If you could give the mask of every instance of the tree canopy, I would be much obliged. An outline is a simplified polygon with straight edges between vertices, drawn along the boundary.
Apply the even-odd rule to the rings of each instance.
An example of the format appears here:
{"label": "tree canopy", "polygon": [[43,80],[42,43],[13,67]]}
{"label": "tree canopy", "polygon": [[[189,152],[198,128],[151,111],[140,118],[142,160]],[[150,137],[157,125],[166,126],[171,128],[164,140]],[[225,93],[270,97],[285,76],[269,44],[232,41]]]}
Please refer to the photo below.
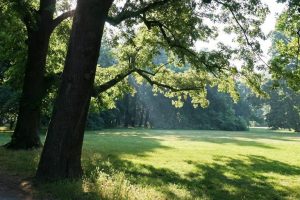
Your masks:
{"label": "tree canopy", "polygon": [[299,83],[300,81],[300,69],[299,65],[300,47],[300,17],[299,6],[292,5],[282,13],[277,21],[276,27],[276,31],[273,37],[273,47],[272,51],[273,55],[270,68],[271,72],[275,79],[285,79],[290,87],[297,91],[300,91]]}

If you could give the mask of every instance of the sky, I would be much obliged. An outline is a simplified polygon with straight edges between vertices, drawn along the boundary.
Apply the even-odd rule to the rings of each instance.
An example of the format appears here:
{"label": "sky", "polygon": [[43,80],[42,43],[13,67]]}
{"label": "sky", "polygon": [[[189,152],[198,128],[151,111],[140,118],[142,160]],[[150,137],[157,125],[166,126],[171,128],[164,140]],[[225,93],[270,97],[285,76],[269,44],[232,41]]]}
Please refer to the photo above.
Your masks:
{"label": "sky", "polygon": [[277,14],[282,12],[284,8],[284,4],[275,3],[277,2],[274,0],[262,0],[264,3],[268,5],[270,10],[270,14],[268,15],[266,20],[262,28],[263,28],[263,30],[267,32],[271,30],[274,30],[276,21]]}
{"label": "sky", "polygon": [[[283,10],[285,6],[282,4],[276,3],[276,0],[262,0],[262,2],[268,5],[270,12],[267,16],[265,21],[263,25],[261,27],[265,35],[267,35],[273,31],[274,31],[277,17]],[[233,43],[232,42],[233,36],[224,33],[220,33],[217,39],[213,41],[205,42],[197,42],[195,46],[197,50],[202,49],[208,49],[208,50],[217,48],[217,42],[221,42],[228,45],[232,45]],[[271,38],[267,38],[267,40],[260,40],[261,48],[263,51],[263,55],[262,57],[266,63],[270,58],[268,54],[270,48],[272,43]]]}
{"label": "sky", "polygon": [[[267,17],[265,22],[262,27],[261,27],[265,34],[267,34],[274,30],[275,28],[276,20],[279,14],[283,11],[284,7],[284,4],[282,4],[276,3],[276,0],[263,0],[264,3],[268,5],[270,10],[270,14]],[[269,56],[267,54],[268,51],[271,46],[271,39],[269,39],[267,40],[262,42],[261,45],[261,46],[264,51],[265,57],[269,58]]]}

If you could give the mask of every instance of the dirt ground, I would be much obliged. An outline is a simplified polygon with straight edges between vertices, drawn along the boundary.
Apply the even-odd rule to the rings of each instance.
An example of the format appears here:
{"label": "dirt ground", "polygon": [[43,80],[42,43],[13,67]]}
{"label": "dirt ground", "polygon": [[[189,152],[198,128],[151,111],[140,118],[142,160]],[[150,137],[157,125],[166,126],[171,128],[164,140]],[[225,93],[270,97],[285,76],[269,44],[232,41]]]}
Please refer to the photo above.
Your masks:
{"label": "dirt ground", "polygon": [[0,200],[33,200],[33,192],[32,185],[30,181],[30,179],[25,179],[20,177],[16,175],[8,175],[7,173],[0,171]]}

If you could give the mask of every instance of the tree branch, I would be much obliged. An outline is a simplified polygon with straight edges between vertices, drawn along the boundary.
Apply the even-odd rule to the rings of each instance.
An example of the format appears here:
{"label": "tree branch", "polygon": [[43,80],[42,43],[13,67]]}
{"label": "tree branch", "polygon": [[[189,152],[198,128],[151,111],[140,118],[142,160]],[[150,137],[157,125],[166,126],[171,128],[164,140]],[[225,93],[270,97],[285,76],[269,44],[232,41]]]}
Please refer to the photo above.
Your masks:
{"label": "tree branch", "polygon": [[146,74],[153,76],[155,76],[155,73],[150,72],[142,69],[137,69],[135,70],[143,73]]}
{"label": "tree branch", "polygon": [[118,75],[114,78],[98,86],[95,86],[92,93],[92,96],[95,97],[99,94],[106,91],[114,86],[125,78],[129,75],[134,72],[136,72],[141,76],[151,85],[156,85],[159,87],[168,89],[172,91],[173,92],[187,91],[196,90],[200,90],[204,88],[194,86],[188,87],[178,88],[165,84],[161,83],[151,79],[148,75],[156,75],[151,72],[146,71],[146,70],[135,68],[134,68],[130,70],[122,73]]}
{"label": "tree branch", "polygon": [[[186,53],[186,54],[190,54],[191,56],[195,58],[206,67],[206,69],[216,77],[217,77],[216,73],[213,70],[214,67],[213,67],[201,59],[197,54],[197,53],[181,44],[180,43],[171,32],[170,34],[172,35],[173,39],[168,36],[166,30],[164,29],[167,29],[170,33],[170,31],[164,24],[159,21],[154,20],[148,21],[145,17],[141,16],[140,16],[141,18],[144,22],[148,29],[150,29],[153,27],[158,27],[164,39],[171,48],[175,48],[180,49]],[[218,66],[218,70],[220,70],[223,68],[219,67]]]}
{"label": "tree branch", "polygon": [[127,19],[132,18],[139,17],[140,15],[145,13],[152,9],[156,8],[160,6],[162,6],[166,4],[172,0],[159,0],[161,1],[156,1],[147,5],[143,7],[138,10],[134,11],[130,11],[126,10],[126,9],[119,13],[117,16],[113,17],[109,16],[106,21],[110,24],[114,26],[118,25],[119,24],[123,21]]}
{"label": "tree branch", "polygon": [[54,19],[52,23],[52,30],[54,30],[60,23],[66,19],[74,16],[75,10],[71,10],[66,12],[65,12],[59,16]]}
{"label": "tree branch", "polygon": [[[136,67],[135,71],[141,76],[151,85],[155,85],[159,87],[168,89],[172,91],[173,92],[187,91],[196,90],[200,90],[204,88],[194,86],[190,87],[177,88],[163,83],[161,83],[151,79],[150,77],[145,74],[144,70],[138,69]],[[152,72],[148,73],[148,74],[152,74],[150,73]]]}
{"label": "tree branch", "polygon": [[223,2],[216,0],[216,2],[222,5],[229,10],[238,26],[239,26],[243,34],[247,44],[251,49],[256,56],[258,56],[259,59],[268,67],[270,67],[264,60],[255,50],[252,43],[251,43],[249,38],[248,35],[247,31],[240,22],[237,17],[235,13],[229,5]]}
{"label": "tree branch", "polygon": [[125,78],[129,75],[135,71],[135,69],[130,69],[130,70],[119,74],[112,79],[98,86],[95,86],[93,90],[92,95],[94,97],[101,93],[106,91],[112,87],[114,86]]}

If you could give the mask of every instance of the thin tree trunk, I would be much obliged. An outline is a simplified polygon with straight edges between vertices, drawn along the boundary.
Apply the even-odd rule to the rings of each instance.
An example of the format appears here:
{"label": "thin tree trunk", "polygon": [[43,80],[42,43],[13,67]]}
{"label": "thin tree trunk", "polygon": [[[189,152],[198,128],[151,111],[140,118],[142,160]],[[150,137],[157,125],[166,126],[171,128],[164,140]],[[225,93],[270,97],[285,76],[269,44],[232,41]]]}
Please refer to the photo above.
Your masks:
{"label": "thin tree trunk", "polygon": [[116,115],[116,127],[119,127],[121,122],[119,121],[121,121],[120,117],[121,113],[119,111]]}
{"label": "thin tree trunk", "polygon": [[142,106],[141,105],[140,119],[139,123],[139,127],[142,127],[143,123],[144,114],[144,110]]}
{"label": "thin tree trunk", "polygon": [[147,128],[148,127],[148,123],[150,114],[150,112],[148,108],[146,111],[144,124],[144,128]]}
{"label": "thin tree trunk", "polygon": [[135,127],[136,121],[137,108],[136,103],[137,100],[135,99],[137,99],[136,94],[132,99],[132,105],[130,106],[132,110],[131,117],[131,126],[134,127]]}
{"label": "thin tree trunk", "polygon": [[45,0],[40,2],[41,5],[40,12],[36,26],[32,24],[33,27],[27,27],[28,31],[28,52],[22,93],[20,101],[19,112],[15,129],[10,142],[4,146],[8,148],[13,149],[26,149],[37,148],[41,146],[41,142],[39,137],[40,115],[41,105],[44,87],[44,79],[46,60],[49,44],[50,36],[52,31],[51,24],[54,12],[53,6],[57,2],[53,0]]}
{"label": "thin tree trunk", "polygon": [[125,97],[124,102],[125,100],[125,106],[124,121],[124,127],[128,128],[130,121],[130,116],[129,105],[130,97],[129,99],[129,94],[126,94]]}
{"label": "thin tree trunk", "polygon": [[12,130],[13,130],[15,122],[14,120],[10,120],[9,125],[9,129]]}
{"label": "thin tree trunk", "polygon": [[81,153],[85,126],[96,69],[96,65],[99,54],[105,21],[107,17],[109,8],[110,8],[113,0],[78,0],[77,7],[75,14],[69,46],[65,66],[62,77],[62,81],[55,104],[44,147],[39,164],[36,176],[40,179],[49,179],[76,178],[82,176],[81,157]]}

